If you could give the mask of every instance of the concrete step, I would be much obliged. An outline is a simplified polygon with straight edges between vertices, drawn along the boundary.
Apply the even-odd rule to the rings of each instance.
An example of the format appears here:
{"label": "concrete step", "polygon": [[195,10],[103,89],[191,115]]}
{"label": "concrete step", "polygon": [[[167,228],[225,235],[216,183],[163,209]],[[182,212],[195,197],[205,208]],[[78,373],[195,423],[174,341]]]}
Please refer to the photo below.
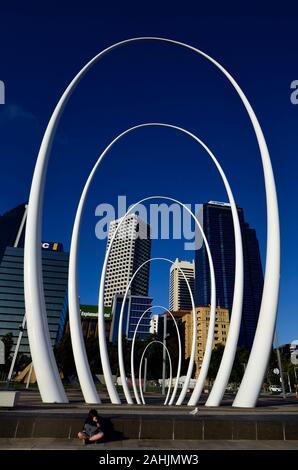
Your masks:
{"label": "concrete step", "polygon": [[277,440],[264,440],[260,441],[252,440],[209,440],[205,441],[199,440],[162,440],[150,439],[138,440],[132,439],[120,441],[105,442],[100,444],[84,446],[83,443],[75,439],[39,438],[16,438],[12,439],[6,438],[0,438],[0,451],[5,450],[12,450],[16,451],[29,450],[63,450],[96,451],[98,452],[108,450],[160,450],[164,451],[177,450],[197,450],[201,451],[206,450],[298,450],[298,440],[287,441]]}
{"label": "concrete step", "polygon": [[[123,415],[119,414],[102,417],[104,431],[109,441],[126,439],[139,440],[155,439],[166,440],[194,440],[198,441],[219,440],[261,440],[285,441],[298,440],[298,414],[286,415],[219,415],[208,416],[194,415],[160,415],[156,414],[148,415],[137,415],[129,414]],[[57,415],[34,412],[17,414],[6,411],[0,414],[0,438],[30,438],[34,439],[45,438],[72,439],[77,437],[77,433],[82,430],[85,415],[72,415],[61,412]]]}

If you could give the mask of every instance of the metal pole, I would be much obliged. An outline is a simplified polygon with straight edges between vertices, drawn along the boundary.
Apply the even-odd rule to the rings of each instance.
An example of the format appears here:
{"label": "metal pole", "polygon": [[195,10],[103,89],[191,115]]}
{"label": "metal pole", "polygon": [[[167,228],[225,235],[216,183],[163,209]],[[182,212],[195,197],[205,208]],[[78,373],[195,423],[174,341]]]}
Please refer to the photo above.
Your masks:
{"label": "metal pole", "polygon": [[166,344],[167,326],[167,314],[165,314],[164,317],[164,326],[163,337],[163,341],[164,349],[163,347],[162,366],[162,395],[165,395],[165,388],[166,370],[166,350],[165,348]]}
{"label": "metal pole", "polygon": [[31,361],[31,364],[28,376],[26,387],[26,389],[28,389],[30,384],[32,374],[33,368],[33,364]]}
{"label": "metal pole", "polygon": [[287,376],[288,382],[289,391],[291,394],[292,391],[290,379],[289,372],[287,372]]}
{"label": "metal pole", "polygon": [[146,392],[146,388],[147,376],[147,358],[145,358],[144,361],[144,377],[143,388],[143,392]]}
{"label": "metal pole", "polygon": [[294,366],[295,383],[295,388],[294,386],[295,390],[294,391],[296,395],[296,399],[298,396],[298,390],[297,375],[297,371],[296,373],[297,367]]}
{"label": "metal pole", "polygon": [[[26,326],[26,318],[24,314],[22,324],[19,328],[20,332],[19,331],[19,336],[16,345],[12,361],[8,375],[7,380],[7,387],[8,387],[11,380],[15,364],[22,338],[24,330]],[[14,247],[18,247],[19,241],[21,237],[25,225],[27,214],[27,210],[28,206],[26,203],[24,212],[20,226],[14,243]]]}
{"label": "metal pole", "polygon": [[15,364],[21,341],[26,324],[26,317],[24,316],[22,324],[20,327],[20,331],[19,335],[15,349],[12,361],[7,379],[7,385],[8,387],[11,380]]}
{"label": "metal pole", "polygon": [[13,246],[16,247],[18,247],[19,242],[25,225],[27,214],[28,206],[26,203],[25,208],[21,223]]}
{"label": "metal pole", "polygon": [[282,366],[280,353],[279,349],[279,345],[278,340],[277,333],[275,330],[275,340],[277,356],[278,364],[280,372],[280,375],[282,387],[282,392],[283,398],[286,398],[285,386],[283,372]]}

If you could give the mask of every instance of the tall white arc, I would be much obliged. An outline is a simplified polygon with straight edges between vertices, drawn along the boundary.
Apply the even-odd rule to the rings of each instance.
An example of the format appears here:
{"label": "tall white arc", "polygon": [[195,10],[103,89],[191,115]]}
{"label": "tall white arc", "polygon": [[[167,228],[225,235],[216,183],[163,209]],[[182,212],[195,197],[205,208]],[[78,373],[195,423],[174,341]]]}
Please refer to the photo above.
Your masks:
{"label": "tall white arc", "polygon": [[258,143],[263,167],[266,196],[267,212],[267,245],[263,292],[258,324],[252,350],[240,388],[234,402],[234,406],[251,407],[255,406],[262,383],[272,346],[277,310],[279,287],[280,261],[280,234],[277,195],[271,162],[265,139],[259,122],[247,98],[238,84],[227,70],[217,61],[199,49],[184,43],[170,39],[155,37],[139,37],[127,39],[110,46],[98,54],[85,65],[73,79],[62,95],[50,119],[42,141],[34,171],[29,198],[24,255],[24,281],[26,314],[28,327],[28,335],[31,353],[40,393],[44,402],[67,402],[51,347],[46,315],[42,276],[41,255],[41,236],[44,189],[50,152],[56,129],[63,110],[69,98],[81,79],[89,69],[107,53],[125,44],[142,41],[157,41],[180,46],[190,50],[207,59],[221,71],[237,92],[248,114],[254,129]]}
{"label": "tall white arc", "polygon": [[[132,404],[133,402],[129,389],[126,382],[126,374],[123,353],[122,334],[122,330],[124,311],[125,303],[132,283],[140,270],[148,263],[154,261],[165,261],[173,264],[172,260],[166,258],[154,257],[143,262],[136,270],[133,274],[127,286],[123,299],[119,317],[118,330],[118,355],[119,371],[124,392],[127,403]],[[136,335],[140,322],[147,310],[146,310],[139,319],[134,332],[131,349],[131,372],[132,384],[135,397],[138,404],[142,404],[137,392],[134,369],[134,350]],[[193,327],[192,344],[194,344],[196,339],[196,325],[195,304],[193,294],[191,290],[190,284],[184,272],[178,266],[178,268],[186,283],[189,293],[192,305],[192,315]],[[177,330],[179,349],[179,362],[180,366],[178,368],[177,374],[180,374],[181,362],[180,351],[181,353],[181,347],[180,334],[177,325],[171,312],[161,306],[154,306],[149,309],[158,307],[167,311],[173,319]],[[169,403],[172,404],[176,394],[178,386],[177,382],[177,387],[175,386],[173,394]]]}
{"label": "tall white arc", "polygon": [[84,343],[81,321],[80,307],[79,302],[78,279],[78,256],[79,248],[80,230],[84,206],[93,176],[92,171],[86,182],[85,186],[81,195],[74,222],[70,250],[69,265],[68,288],[69,322],[72,346],[73,354],[79,381],[84,398],[86,403],[93,404],[102,403],[97,392],[92,376]]}
{"label": "tall white arc", "polygon": [[[235,241],[235,276],[233,304],[229,333],[219,373],[220,380],[217,380],[212,390],[216,405],[218,406],[224,393],[231,371],[236,351],[241,322],[243,291],[243,254],[241,232],[236,204],[228,181],[223,170],[215,156],[207,145],[195,135],[183,128],[165,123],[143,123],[126,130],[120,134],[107,146],[98,159],[89,175],[82,194],[76,216],[72,238],[72,245],[77,249],[70,251],[70,262],[73,267],[77,266],[77,255],[80,221],[88,192],[93,179],[103,159],[115,143],[127,134],[140,128],[154,126],[170,128],[186,134],[202,146],[216,166],[223,181],[231,207]],[[100,350],[104,373],[111,401],[119,404],[120,400],[113,383],[109,362],[104,331],[104,292],[105,276],[109,255],[118,232],[126,216],[132,211],[131,207],[124,216],[114,232],[104,260],[100,285],[99,302],[99,327],[98,325]],[[213,341],[213,334],[215,322],[215,282],[213,268],[210,272],[211,280],[211,310],[209,328],[204,356],[199,377],[191,397],[189,405],[193,406],[198,402],[207,376],[211,356]],[[73,269],[69,269],[69,290],[72,294],[72,298],[69,303],[69,317],[75,319],[73,323],[78,326],[72,332],[72,337],[76,334],[76,344],[81,343],[81,348],[74,350],[74,354],[79,356],[75,363],[83,367],[82,375],[89,366],[81,360],[81,356],[85,354],[79,324],[79,311],[76,273]],[[120,373],[124,368],[122,345],[119,336],[118,341],[118,350]],[[125,380],[125,375],[123,371],[122,383],[127,402],[132,404],[132,398]],[[174,200],[187,210],[197,225],[198,229],[202,234],[202,230],[194,214],[179,201]],[[187,381],[185,381],[177,404],[182,403],[187,391]],[[212,265],[211,253],[206,239],[203,234],[210,266]],[[122,335],[122,327],[123,307],[119,319],[119,335]],[[85,380],[81,389],[94,387],[93,379],[90,384]],[[151,198],[149,197],[137,202],[133,207]],[[164,198],[170,200],[171,198]]]}
{"label": "tall white arc", "polygon": [[[178,346],[179,354],[177,372],[176,381],[172,395],[168,405],[172,405],[176,395],[178,387],[179,378],[180,378],[182,358],[181,338],[178,326],[175,318],[169,310],[162,306],[154,305],[145,311],[140,317],[136,326],[135,331],[133,337],[131,349],[131,372],[132,384],[135,398],[138,404],[142,404],[141,403],[137,390],[135,377],[134,366],[134,354],[136,337],[139,325],[142,319],[148,310],[152,310],[154,308],[160,308],[165,311],[165,315],[169,314],[172,318],[176,329],[178,341]],[[187,280],[185,281],[189,284]],[[190,286],[188,285],[188,286],[190,290]],[[164,315],[160,315],[161,317]]]}
{"label": "tall white arc", "polygon": [[[152,196],[144,198],[132,205],[121,219],[117,226],[109,243],[104,260],[101,276],[99,292],[98,311],[98,330],[102,329],[104,332],[104,292],[105,282],[108,260],[112,249],[113,243],[116,238],[118,233],[128,214],[132,212],[138,205],[149,200],[156,199],[164,199],[178,204],[184,208],[192,217],[202,237],[205,244],[210,268],[211,290],[211,311],[210,315],[215,315],[216,292],[214,270],[211,254],[207,240],[200,224],[189,208],[178,200],[167,196],[162,196]],[[192,302],[193,333],[192,338],[191,352],[185,381],[176,404],[182,404],[187,392],[188,385],[193,371],[195,355],[197,331],[196,326],[196,314],[193,296],[191,296]],[[128,403],[132,403],[132,399],[126,381],[122,345],[122,328],[123,306],[120,314],[118,330],[118,342],[121,346],[118,345],[118,356],[119,366],[123,389]],[[110,367],[109,370],[104,370],[106,384],[113,381]],[[109,365],[109,360],[107,352],[101,351],[102,362],[104,359]],[[110,375],[105,376],[106,373]]]}
{"label": "tall white arc", "polygon": [[156,340],[154,340],[147,344],[143,352],[140,360],[139,369],[139,387],[141,398],[142,403],[145,404],[145,402],[141,384],[141,373],[144,356],[147,350],[152,344],[156,343],[161,344],[164,349],[166,350],[168,357],[170,369],[170,378],[168,388],[168,390],[164,403],[165,406],[168,402],[169,397],[171,389],[172,381],[172,363],[170,354],[168,349],[164,343],[160,341]]}

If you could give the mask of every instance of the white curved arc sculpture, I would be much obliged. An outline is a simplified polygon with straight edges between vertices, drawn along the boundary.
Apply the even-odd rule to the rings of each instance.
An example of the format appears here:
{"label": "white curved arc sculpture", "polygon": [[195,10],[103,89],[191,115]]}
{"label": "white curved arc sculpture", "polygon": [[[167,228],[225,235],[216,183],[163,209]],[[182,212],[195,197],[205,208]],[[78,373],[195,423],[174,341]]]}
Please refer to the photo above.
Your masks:
{"label": "white curved arc sculpture", "polygon": [[46,402],[67,402],[52,351],[47,323],[42,279],[41,250],[41,233],[44,190],[49,156],[59,119],[69,98],[81,79],[90,68],[106,54],[116,48],[126,44],[142,41],[157,41],[177,45],[192,51],[205,58],[218,68],[229,81],[236,91],[246,109],[255,132],[262,160],[266,195],[267,213],[267,247],[263,294],[258,323],[252,350],[240,388],[234,402],[234,406],[253,407],[257,400],[270,354],[275,325],[278,300],[280,265],[280,235],[277,196],[273,172],[270,157],[264,136],[257,118],[248,100],[239,85],[226,69],[217,61],[202,51],[185,43],[166,38],[152,37],[139,37],[127,39],[110,46],[98,54],[85,65],[74,78],[63,93],[50,119],[42,141],[34,171],[29,198],[25,240],[24,261],[24,280],[25,302],[29,341],[32,359],[42,400]]}
{"label": "white curved arc sculpture", "polygon": [[[177,126],[163,123],[145,123],[133,127],[125,131],[119,135],[107,146],[98,159],[89,175],[83,190],[79,203],[75,219],[72,237],[70,253],[69,278],[69,313],[71,334],[73,349],[78,375],[86,402],[95,402],[97,394],[88,363],[81,330],[79,303],[78,302],[78,284],[77,275],[78,253],[80,226],[83,210],[90,186],[98,168],[103,159],[113,145],[125,135],[137,129],[144,127],[155,126],[171,128],[179,131],[191,137],[199,143],[205,149],[216,165],[222,177],[231,202],[236,208],[230,188],[223,171],[215,157],[211,151],[198,137],[186,130]],[[107,376],[106,381],[108,390],[112,403],[120,404],[120,400],[112,380],[112,376],[109,363],[104,328],[104,319],[100,320],[103,315],[99,309],[99,337],[100,351],[104,374]],[[236,296],[242,303],[243,277],[241,266],[242,252],[239,264],[240,272],[237,278],[235,289]],[[201,379],[203,381],[203,374],[208,371],[209,362],[206,368],[202,368]],[[241,314],[238,301],[238,312],[234,316],[235,321]],[[131,399],[127,397],[129,394],[128,387],[125,394],[129,404]],[[236,237],[236,240],[240,240],[240,248],[242,251],[241,242],[241,236]],[[181,393],[187,391],[186,382]],[[235,227],[238,220],[237,212],[235,208],[237,220],[234,225]],[[194,396],[198,393],[194,390]],[[106,256],[108,256],[109,251],[108,249]],[[102,313],[104,307],[102,303]],[[126,387],[124,382],[124,392]],[[208,350],[206,356],[208,356]]]}
{"label": "white curved arc sculpture", "polygon": [[149,346],[150,346],[154,343],[158,343],[161,344],[166,351],[168,356],[170,369],[170,379],[168,387],[168,390],[165,401],[164,400],[164,405],[166,405],[168,401],[171,389],[172,381],[172,363],[170,354],[168,349],[164,343],[160,341],[156,340],[152,340],[148,345],[147,344],[143,352],[140,360],[139,371],[139,387],[141,398],[142,403],[145,404],[145,402],[142,388],[141,383],[141,373],[144,356]]}
{"label": "white curved arc sculpture", "polygon": [[[122,327],[125,302],[127,297],[132,283],[138,272],[148,263],[154,261],[166,261],[173,265],[173,261],[167,258],[155,257],[147,260],[140,265],[134,273],[127,286],[123,299],[119,317],[118,332],[118,352],[119,370],[122,383],[126,385],[123,388],[127,403],[132,404],[133,402],[129,389],[126,383],[126,375],[123,355],[122,334]],[[144,315],[143,313],[139,320],[135,330],[132,342],[131,357],[131,373],[133,389],[137,403],[141,404],[137,391],[135,382],[134,365],[133,358],[134,360],[134,348],[137,328]],[[192,306],[193,334],[192,344],[194,341],[194,337],[196,330],[195,304],[194,299],[189,282],[181,268],[178,268],[185,280],[190,295]],[[181,348],[180,335],[177,325],[176,326],[179,343],[179,348]],[[178,387],[178,383],[177,386],[174,390],[173,396],[171,399],[171,405],[173,401]],[[157,307],[164,309],[161,305]],[[171,314],[171,312],[167,311]],[[180,368],[179,373],[180,375]]]}
{"label": "white curved arc sculpture", "polygon": [[[164,123],[145,123],[133,127],[118,135],[106,148],[102,153],[95,164],[86,182],[80,201],[76,216],[72,238],[72,245],[77,248],[73,251],[71,245],[70,258],[69,283],[69,294],[73,295],[69,302],[69,318],[75,318],[74,324],[75,330],[71,330],[72,338],[75,334],[77,344],[81,343],[81,348],[84,348],[80,324],[80,315],[79,311],[76,273],[74,269],[77,265],[77,253],[80,222],[84,205],[90,186],[98,168],[103,159],[114,144],[127,134],[140,128],[153,126],[170,128],[186,134],[202,146],[217,167],[226,189],[231,207],[234,230],[235,244],[235,261],[236,259],[233,304],[229,333],[219,372],[219,380],[215,382],[212,392],[213,405],[218,406],[224,393],[231,371],[235,355],[241,322],[243,291],[243,254],[241,232],[236,204],[230,186],[223,170],[213,153],[205,143],[192,133],[180,127]],[[213,341],[213,333],[215,322],[215,314],[212,306],[210,318],[210,328],[208,332],[206,347],[199,377],[191,397],[189,405],[194,406],[199,399],[207,376],[211,356]],[[104,333],[103,296],[99,296],[101,305],[99,309],[99,331],[101,331],[100,343],[101,357],[103,363],[108,364],[107,350],[103,355],[102,353],[105,343]],[[109,394],[113,403],[121,403],[113,384],[110,372],[109,373],[108,386]],[[80,356],[76,362],[84,368],[89,367],[84,357],[80,358],[85,353],[78,349],[74,349],[74,355]],[[112,246],[122,222],[121,221],[111,240],[104,263],[104,270],[106,270],[108,259]],[[133,403],[132,398],[123,375],[122,382],[126,399],[129,404]],[[118,351],[120,371],[123,367],[122,351]],[[122,324],[123,310],[119,320],[119,335],[122,334]],[[93,379],[89,386],[86,379],[83,386],[90,389],[94,388]],[[187,390],[187,383],[182,389],[182,396]],[[118,338],[118,350],[121,345]],[[194,215],[190,213],[196,222]],[[134,207],[141,202],[139,201]],[[125,215],[129,214],[130,210]]]}
{"label": "white curved arc sculpture", "polygon": [[[109,256],[115,239],[128,214],[132,212],[138,205],[146,201],[154,199],[164,199],[178,204],[184,208],[191,216],[194,220],[197,227],[201,234],[206,247],[209,265],[210,267],[211,291],[211,314],[215,319],[216,299],[216,294],[214,268],[208,242],[200,224],[190,209],[178,200],[167,196],[151,196],[142,199],[132,205],[121,219],[116,228],[109,243],[104,260],[101,276],[99,292],[98,313],[98,330],[102,329],[104,332],[104,290],[106,273]],[[183,401],[187,392],[188,382],[190,381],[194,365],[197,332],[196,325],[196,314],[194,302],[192,297],[193,337],[192,338],[191,353],[185,381],[178,399],[177,404],[181,404]],[[126,398],[131,397],[125,378],[125,371],[123,377],[121,376],[123,388]],[[124,371],[124,365],[122,348],[118,349],[119,369]],[[121,340],[122,334],[122,327],[123,305],[119,320],[118,333],[118,343],[119,341],[119,334]],[[112,383],[112,377],[111,370],[109,365],[109,370],[103,368],[104,374],[111,374],[107,377],[105,376],[106,383]],[[107,351],[101,351],[101,359],[109,364],[109,361]],[[112,398],[109,389],[108,390],[111,400]]]}
{"label": "white curved arc sculpture", "polygon": [[[166,312],[162,315],[159,316],[162,317],[168,313],[172,318],[177,332],[178,342],[178,349],[179,351],[177,371],[176,377],[176,381],[171,398],[168,405],[172,405],[176,395],[181,371],[182,356],[181,339],[179,330],[176,319],[170,311],[166,308],[158,305],[153,306],[148,308],[140,317],[136,326],[133,337],[132,341],[131,352],[131,372],[132,384],[135,397],[138,404],[142,404],[138,394],[136,385],[134,369],[134,352],[136,336],[138,331],[138,328],[143,318],[148,311],[157,308],[161,308]],[[188,280],[185,277],[189,289],[191,293],[191,291]]]}
{"label": "white curved arc sculpture", "polygon": [[80,230],[84,206],[93,176],[92,171],[87,180],[80,198],[73,227],[70,250],[69,263],[68,292],[69,316],[69,321],[71,338],[73,354],[79,381],[84,398],[86,403],[93,404],[97,404],[101,403],[92,377],[85,346],[82,330],[81,319],[78,290],[78,257]]}

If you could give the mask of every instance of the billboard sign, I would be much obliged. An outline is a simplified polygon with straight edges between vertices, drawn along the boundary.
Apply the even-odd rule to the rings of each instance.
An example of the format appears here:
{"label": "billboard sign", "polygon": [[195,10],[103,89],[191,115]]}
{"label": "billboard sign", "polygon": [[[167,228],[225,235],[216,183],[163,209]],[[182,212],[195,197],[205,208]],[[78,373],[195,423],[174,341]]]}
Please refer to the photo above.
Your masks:
{"label": "billboard sign", "polygon": [[54,242],[46,242],[46,241],[41,243],[43,251],[44,250],[51,251],[55,251],[59,252],[63,251],[63,245],[62,243]]}

